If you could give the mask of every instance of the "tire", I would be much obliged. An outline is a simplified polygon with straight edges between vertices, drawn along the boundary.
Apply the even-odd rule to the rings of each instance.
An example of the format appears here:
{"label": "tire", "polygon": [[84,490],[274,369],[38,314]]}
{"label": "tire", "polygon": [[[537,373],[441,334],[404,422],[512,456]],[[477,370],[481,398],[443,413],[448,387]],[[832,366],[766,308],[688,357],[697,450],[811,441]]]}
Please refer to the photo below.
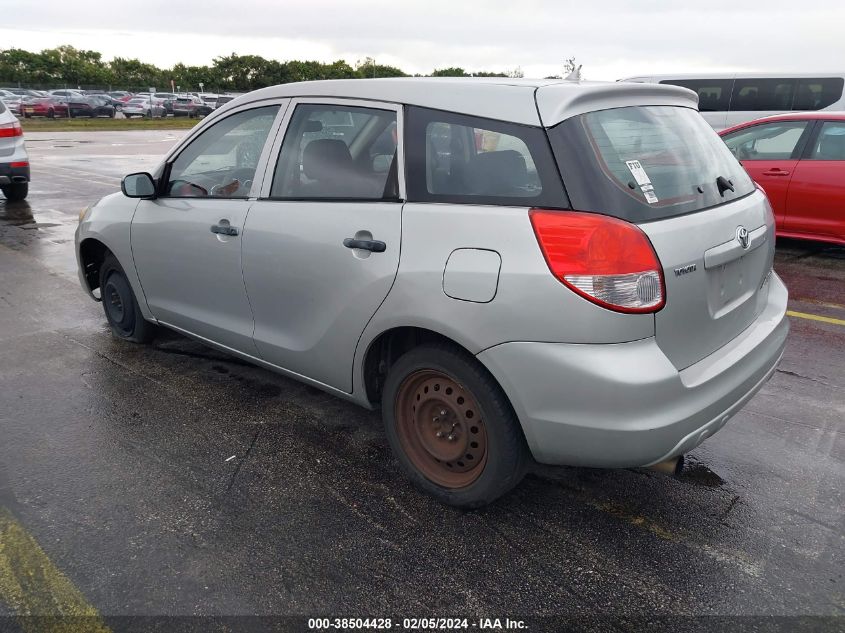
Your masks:
{"label": "tire", "polygon": [[123,270],[116,258],[108,253],[101,267],[100,274],[100,281],[101,297],[105,314],[113,335],[117,338],[136,343],[148,343],[153,339],[155,332],[155,326],[144,319],[133,291]]}
{"label": "tire", "polygon": [[9,202],[17,202],[22,201],[28,196],[28,183],[14,183],[1,187],[3,194]]}
{"label": "tire", "polygon": [[518,419],[500,386],[479,362],[461,349],[448,344],[426,344],[406,352],[389,370],[382,396],[382,412],[388,443],[403,469],[417,488],[445,504],[470,509],[487,505],[508,492],[522,480],[530,459],[528,450]]}

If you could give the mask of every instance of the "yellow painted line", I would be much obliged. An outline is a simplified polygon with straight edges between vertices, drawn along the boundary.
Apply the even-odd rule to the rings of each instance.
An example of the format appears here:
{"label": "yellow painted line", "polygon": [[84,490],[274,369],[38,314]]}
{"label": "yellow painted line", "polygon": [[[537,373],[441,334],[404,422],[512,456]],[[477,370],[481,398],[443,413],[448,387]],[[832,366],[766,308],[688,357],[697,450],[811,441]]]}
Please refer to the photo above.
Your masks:
{"label": "yellow painted line", "polygon": [[845,320],[841,319],[806,313],[787,310],[786,314],[789,316],[833,324],[845,326]]}
{"label": "yellow painted line", "polygon": [[98,612],[72,583],[51,561],[35,540],[7,510],[0,508],[0,600],[13,609],[23,633],[111,633]]}

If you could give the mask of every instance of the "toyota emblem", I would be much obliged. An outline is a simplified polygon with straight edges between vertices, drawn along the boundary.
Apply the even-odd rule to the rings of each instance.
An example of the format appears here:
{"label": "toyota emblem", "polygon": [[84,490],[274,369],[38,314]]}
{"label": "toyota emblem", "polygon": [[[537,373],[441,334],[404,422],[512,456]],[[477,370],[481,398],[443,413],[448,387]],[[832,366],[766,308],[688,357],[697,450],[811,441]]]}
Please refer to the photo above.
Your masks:
{"label": "toyota emblem", "polygon": [[736,231],[736,238],[740,245],[744,249],[748,249],[750,244],[749,233],[745,226],[739,226]]}

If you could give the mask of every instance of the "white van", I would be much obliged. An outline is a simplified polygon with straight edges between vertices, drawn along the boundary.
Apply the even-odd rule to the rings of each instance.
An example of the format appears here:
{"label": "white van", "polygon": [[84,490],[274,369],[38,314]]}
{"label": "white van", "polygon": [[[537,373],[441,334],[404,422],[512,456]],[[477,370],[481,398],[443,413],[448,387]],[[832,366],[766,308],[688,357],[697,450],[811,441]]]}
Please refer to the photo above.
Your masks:
{"label": "white van", "polygon": [[735,73],[731,74],[700,74],[639,76],[619,80],[629,82],[670,84],[689,88],[699,94],[699,109],[703,116],[717,131],[765,116],[794,111],[845,110],[845,97],[842,92],[845,85],[845,73],[814,73],[810,74],[794,73]]}

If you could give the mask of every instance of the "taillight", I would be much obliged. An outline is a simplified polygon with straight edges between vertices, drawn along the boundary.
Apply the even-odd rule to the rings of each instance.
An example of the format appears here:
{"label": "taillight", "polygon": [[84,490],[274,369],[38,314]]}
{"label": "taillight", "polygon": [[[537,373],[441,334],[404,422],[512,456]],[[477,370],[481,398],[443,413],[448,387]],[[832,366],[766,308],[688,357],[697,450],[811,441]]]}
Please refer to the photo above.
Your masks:
{"label": "taillight", "polygon": [[18,121],[11,122],[13,123],[0,124],[0,138],[5,138],[23,136],[23,131],[21,126]]}
{"label": "taillight", "polygon": [[590,213],[531,209],[530,218],[541,249],[553,275],[576,293],[605,308],[625,313],[646,313],[659,311],[666,304],[662,271],[658,258],[645,233],[633,224],[611,217]]}

